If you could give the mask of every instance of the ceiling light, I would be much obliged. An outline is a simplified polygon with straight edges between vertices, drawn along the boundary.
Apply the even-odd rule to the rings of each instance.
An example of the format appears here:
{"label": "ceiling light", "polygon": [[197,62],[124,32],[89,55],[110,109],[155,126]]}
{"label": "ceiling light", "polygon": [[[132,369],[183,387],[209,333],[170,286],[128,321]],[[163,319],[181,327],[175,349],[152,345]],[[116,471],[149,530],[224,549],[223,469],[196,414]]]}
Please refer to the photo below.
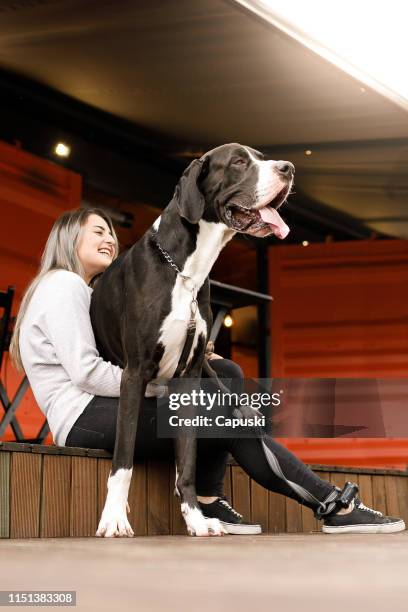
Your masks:
{"label": "ceiling light", "polygon": [[405,67],[405,59],[408,55],[408,38],[406,34],[406,25],[408,21],[408,3],[401,0],[389,0],[385,2],[372,2],[372,0],[345,0],[339,1],[312,0],[236,0],[296,40],[366,85],[391,99],[408,110],[408,73]]}
{"label": "ceiling light", "polygon": [[56,155],[60,156],[61,157],[69,157],[71,150],[69,146],[61,142],[59,142],[55,147],[54,152],[55,150]]}
{"label": "ceiling light", "polygon": [[232,327],[233,323],[234,323],[232,317],[230,315],[226,315],[224,319],[224,326],[228,328]]}
{"label": "ceiling light", "polygon": [[307,246],[309,245],[309,242],[305,240],[302,242],[302,246],[306,247]]}
{"label": "ceiling light", "polygon": [[305,153],[305,155],[310,156],[312,153],[312,151],[310,150],[306,150]]}

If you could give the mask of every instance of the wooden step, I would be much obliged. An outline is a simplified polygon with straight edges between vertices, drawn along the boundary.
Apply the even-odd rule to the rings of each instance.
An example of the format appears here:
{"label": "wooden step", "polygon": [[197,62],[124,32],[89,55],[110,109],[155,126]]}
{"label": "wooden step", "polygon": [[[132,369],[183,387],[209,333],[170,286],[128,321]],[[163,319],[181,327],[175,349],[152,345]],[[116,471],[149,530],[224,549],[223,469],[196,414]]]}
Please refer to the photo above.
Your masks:
{"label": "wooden step", "polygon": [[[0,442],[0,538],[67,537],[94,536],[105,499],[107,479],[111,464],[111,455],[99,450]],[[175,468],[167,462],[146,461],[135,465],[129,494],[130,522],[136,535],[165,535],[186,533],[180,510],[178,499],[174,496]],[[309,509],[288,498],[267,491],[249,478],[239,466],[231,462],[227,468],[224,489],[235,509],[251,520],[260,523],[265,533],[307,533],[319,531],[320,526]],[[362,500],[365,504],[390,515],[400,517],[408,524],[408,473],[399,471],[325,466],[309,466],[322,478],[341,487],[348,480],[358,482]]]}

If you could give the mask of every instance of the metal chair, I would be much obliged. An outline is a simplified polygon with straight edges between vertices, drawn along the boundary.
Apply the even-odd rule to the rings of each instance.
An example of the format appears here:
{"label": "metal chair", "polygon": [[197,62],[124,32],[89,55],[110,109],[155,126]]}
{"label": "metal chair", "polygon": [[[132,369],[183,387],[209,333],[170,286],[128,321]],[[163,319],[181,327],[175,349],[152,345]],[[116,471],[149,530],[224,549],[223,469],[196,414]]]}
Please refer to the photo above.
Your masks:
{"label": "metal chair", "polygon": [[25,393],[29,386],[28,378],[24,376],[13,398],[9,398],[4,384],[1,378],[1,369],[4,353],[8,351],[12,332],[11,325],[12,321],[11,317],[12,303],[14,295],[14,287],[9,286],[6,292],[0,291],[0,313],[2,309],[2,315],[0,319],[0,401],[4,409],[4,414],[2,419],[0,419],[0,440],[3,436],[9,424],[15,436],[17,442],[42,443],[49,432],[49,427],[46,419],[35,439],[29,439],[25,438],[17,419],[16,412]]}

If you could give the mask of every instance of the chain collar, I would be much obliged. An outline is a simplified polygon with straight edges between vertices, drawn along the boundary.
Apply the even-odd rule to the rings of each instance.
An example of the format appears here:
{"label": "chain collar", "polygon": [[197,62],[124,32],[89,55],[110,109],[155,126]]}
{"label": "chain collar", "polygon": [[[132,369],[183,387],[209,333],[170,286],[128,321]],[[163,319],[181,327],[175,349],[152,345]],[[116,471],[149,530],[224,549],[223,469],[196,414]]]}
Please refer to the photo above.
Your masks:
{"label": "chain collar", "polygon": [[157,238],[158,234],[155,230],[152,230],[153,240],[158,249],[169,264],[183,280],[191,286],[187,286],[187,288],[192,294],[193,298],[191,306],[191,312],[194,317],[197,310],[197,302],[196,298],[197,292],[196,286],[192,279],[188,276],[183,274],[180,269],[166,250],[162,248]]}
{"label": "chain collar", "polygon": [[153,238],[154,241],[157,247],[171,267],[183,278],[189,278],[189,277],[182,275],[181,271],[179,268],[172,259],[169,253],[161,247],[160,243],[159,243],[157,238],[158,234],[155,230],[152,230]]}

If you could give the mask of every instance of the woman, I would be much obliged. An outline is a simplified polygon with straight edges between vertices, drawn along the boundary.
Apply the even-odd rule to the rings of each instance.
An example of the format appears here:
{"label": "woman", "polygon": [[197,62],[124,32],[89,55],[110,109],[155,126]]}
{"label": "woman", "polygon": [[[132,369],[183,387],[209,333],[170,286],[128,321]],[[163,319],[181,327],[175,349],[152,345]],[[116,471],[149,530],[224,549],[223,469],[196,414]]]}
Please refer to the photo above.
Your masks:
{"label": "woman", "polygon": [[[10,349],[16,368],[25,370],[38,404],[46,416],[56,445],[98,448],[113,451],[122,371],[120,367],[104,360],[98,354],[89,314],[92,285],[118,255],[118,243],[111,220],[102,210],[85,208],[65,213],[55,222],[45,247],[39,272],[26,291],[17,319]],[[228,533],[260,533],[260,526],[246,522],[228,503],[221,491],[229,452],[251,478],[268,489],[290,497],[314,510],[317,517],[324,519],[323,532],[332,533],[351,531],[365,533],[399,531],[406,528],[402,520],[385,516],[364,506],[356,496],[345,509],[338,504],[339,489],[321,479],[284,447],[265,434],[262,443],[259,438],[238,437],[232,428],[229,437],[214,439],[199,439],[197,443],[196,485],[199,503],[206,517],[220,519]],[[172,458],[173,440],[156,437],[156,401],[152,398],[145,398],[138,427],[134,459],[155,459]],[[242,372],[234,362],[213,356],[212,365],[221,378],[242,378]]]}

